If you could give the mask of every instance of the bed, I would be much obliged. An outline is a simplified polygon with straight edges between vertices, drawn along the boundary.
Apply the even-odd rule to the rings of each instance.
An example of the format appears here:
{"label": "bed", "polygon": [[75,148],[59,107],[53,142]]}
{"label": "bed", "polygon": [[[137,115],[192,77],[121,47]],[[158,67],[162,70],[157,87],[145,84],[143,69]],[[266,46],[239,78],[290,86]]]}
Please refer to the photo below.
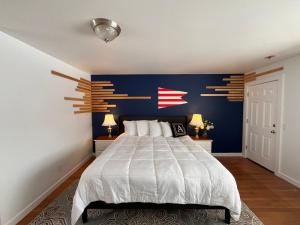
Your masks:
{"label": "bed", "polygon": [[188,136],[174,138],[170,137],[129,136],[124,133],[123,120],[139,120],[144,119],[148,120],[157,119],[161,121],[175,122],[179,122],[187,126],[187,118],[183,116],[181,117],[151,117],[121,116],[119,119],[119,129],[121,134],[84,172],[81,177],[73,200],[72,217],[72,225],[82,216],[83,223],[87,222],[87,210],[97,208],[154,208],[181,209],[185,208],[196,209],[224,209],[225,213],[225,223],[230,224],[230,217],[238,221],[241,211],[241,202],[235,179],[227,169],[216,159],[199,146]]}

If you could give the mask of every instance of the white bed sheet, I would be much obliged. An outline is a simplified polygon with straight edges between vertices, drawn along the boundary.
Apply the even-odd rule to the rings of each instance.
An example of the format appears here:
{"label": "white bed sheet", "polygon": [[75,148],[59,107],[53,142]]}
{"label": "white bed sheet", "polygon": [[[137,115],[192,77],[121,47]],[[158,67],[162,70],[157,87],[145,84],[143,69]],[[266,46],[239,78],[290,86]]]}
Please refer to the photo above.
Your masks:
{"label": "white bed sheet", "polygon": [[72,225],[75,224],[87,205],[91,202],[100,200],[109,203],[140,202],[165,203],[188,204],[216,205],[226,207],[231,211],[231,215],[234,220],[238,220],[241,212],[241,202],[235,179],[229,171],[217,160],[194,142],[189,136],[185,136],[177,138],[169,137],[129,136],[122,134],[85,170],[81,177],[73,200],[72,217]]}

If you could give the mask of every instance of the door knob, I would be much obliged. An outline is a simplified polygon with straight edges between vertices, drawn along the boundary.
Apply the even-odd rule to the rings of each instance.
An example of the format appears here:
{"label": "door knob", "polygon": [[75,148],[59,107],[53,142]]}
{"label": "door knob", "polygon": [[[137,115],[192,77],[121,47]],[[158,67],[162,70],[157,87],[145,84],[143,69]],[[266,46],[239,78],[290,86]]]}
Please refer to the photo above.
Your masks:
{"label": "door knob", "polygon": [[274,134],[277,132],[274,130],[272,130],[271,133]]}

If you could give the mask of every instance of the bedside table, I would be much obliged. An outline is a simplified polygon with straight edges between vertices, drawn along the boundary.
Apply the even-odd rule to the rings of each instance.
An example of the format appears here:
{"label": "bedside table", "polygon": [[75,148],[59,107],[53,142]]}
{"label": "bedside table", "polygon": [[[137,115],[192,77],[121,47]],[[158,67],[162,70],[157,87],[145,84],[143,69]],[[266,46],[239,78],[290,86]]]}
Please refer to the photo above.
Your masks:
{"label": "bedside table", "polygon": [[95,142],[95,153],[96,157],[97,157],[102,154],[103,151],[119,136],[112,136],[112,138],[110,138],[107,136],[100,136],[98,137],[94,140]]}
{"label": "bedside table", "polygon": [[213,140],[208,138],[209,137],[206,137],[200,136],[199,139],[196,139],[195,136],[190,136],[191,138],[192,139],[199,145],[205,149],[205,150],[211,154],[212,148],[212,144]]}

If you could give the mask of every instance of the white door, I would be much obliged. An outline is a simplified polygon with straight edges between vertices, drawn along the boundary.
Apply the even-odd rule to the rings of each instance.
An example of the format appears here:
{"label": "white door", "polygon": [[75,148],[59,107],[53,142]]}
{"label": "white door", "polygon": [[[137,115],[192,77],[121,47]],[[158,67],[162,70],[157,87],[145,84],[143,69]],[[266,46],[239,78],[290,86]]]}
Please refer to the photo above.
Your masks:
{"label": "white door", "polygon": [[252,160],[272,171],[275,169],[276,140],[277,116],[278,92],[278,81],[273,81],[254,85],[247,88],[247,139],[246,143],[247,153],[247,157]]}

